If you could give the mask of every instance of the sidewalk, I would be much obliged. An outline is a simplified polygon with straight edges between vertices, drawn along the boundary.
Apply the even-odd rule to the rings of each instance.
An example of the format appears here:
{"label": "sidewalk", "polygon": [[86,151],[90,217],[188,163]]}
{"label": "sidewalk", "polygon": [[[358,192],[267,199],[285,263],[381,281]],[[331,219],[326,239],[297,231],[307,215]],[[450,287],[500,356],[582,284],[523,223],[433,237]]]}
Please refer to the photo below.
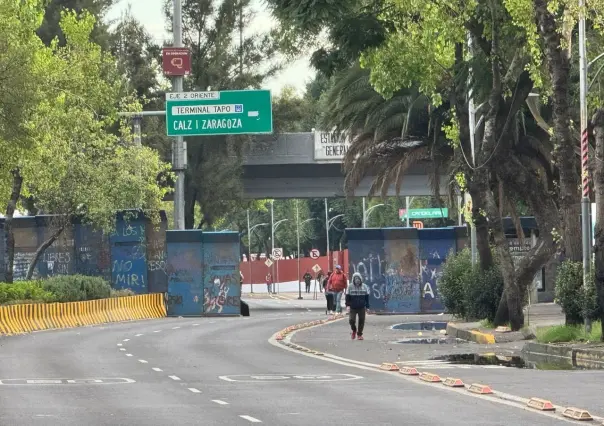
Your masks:
{"label": "sidewalk", "polygon": [[[601,396],[604,370],[577,371],[539,370],[491,365],[475,365],[451,364],[441,361],[452,355],[469,354],[496,354],[506,356],[519,356],[526,341],[489,344],[459,341],[443,335],[439,330],[405,331],[390,328],[396,324],[434,321],[447,323],[451,318],[446,315],[383,316],[369,315],[364,333],[365,341],[351,340],[349,325],[347,319],[299,331],[291,336],[291,342],[322,353],[352,360],[379,365],[384,362],[416,367],[420,371],[435,373],[443,377],[461,378],[465,384],[482,383],[490,386],[493,390],[524,398],[536,397],[549,400],[561,406],[574,406],[586,409],[593,415],[604,416],[604,401]],[[556,305],[531,306],[530,326],[545,326],[565,322]],[[448,338],[450,343],[437,344],[423,343],[396,343],[406,339],[418,340],[423,338]]]}

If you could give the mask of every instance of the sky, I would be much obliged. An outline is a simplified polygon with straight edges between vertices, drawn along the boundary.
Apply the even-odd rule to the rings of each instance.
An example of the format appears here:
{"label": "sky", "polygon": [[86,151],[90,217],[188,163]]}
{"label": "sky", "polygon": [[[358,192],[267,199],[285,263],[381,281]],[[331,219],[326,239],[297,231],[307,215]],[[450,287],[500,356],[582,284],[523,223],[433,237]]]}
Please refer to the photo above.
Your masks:
{"label": "sky", "polygon": [[[143,23],[156,42],[161,43],[167,36],[165,29],[165,19],[163,13],[163,0],[121,0],[117,5],[113,7],[107,17],[110,20],[118,19],[130,4],[132,15]],[[266,82],[266,88],[270,89],[274,94],[278,94],[284,86],[293,86],[298,93],[302,94],[306,83],[311,80],[313,73],[309,63],[309,58],[301,58],[283,69],[279,74],[272,79]],[[251,31],[260,32],[267,28],[267,21],[274,25],[274,21],[262,3],[262,0],[252,0],[253,9],[256,11],[256,18],[252,25]]]}

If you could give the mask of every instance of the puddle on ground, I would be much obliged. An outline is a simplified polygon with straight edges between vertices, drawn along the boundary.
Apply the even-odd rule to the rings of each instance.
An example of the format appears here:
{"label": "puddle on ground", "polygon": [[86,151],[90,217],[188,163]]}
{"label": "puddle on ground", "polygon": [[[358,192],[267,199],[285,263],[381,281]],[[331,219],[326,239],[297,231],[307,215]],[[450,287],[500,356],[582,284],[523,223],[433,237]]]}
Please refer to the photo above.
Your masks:
{"label": "puddle on ground", "polygon": [[421,322],[403,323],[394,325],[390,328],[398,330],[417,331],[435,331],[446,330],[448,322],[438,322],[428,321],[426,322]]}
{"label": "puddle on ground", "polygon": [[454,354],[450,355],[446,355],[434,358],[434,359],[448,362],[452,364],[473,365],[494,365],[515,368],[526,369],[549,370],[576,370],[571,365],[564,363],[538,362],[529,361],[520,356],[512,355],[514,356],[490,354]]}
{"label": "puddle on ground", "polygon": [[417,338],[405,338],[397,340],[391,343],[400,344],[463,344],[468,342],[462,339],[444,337],[424,338]]}

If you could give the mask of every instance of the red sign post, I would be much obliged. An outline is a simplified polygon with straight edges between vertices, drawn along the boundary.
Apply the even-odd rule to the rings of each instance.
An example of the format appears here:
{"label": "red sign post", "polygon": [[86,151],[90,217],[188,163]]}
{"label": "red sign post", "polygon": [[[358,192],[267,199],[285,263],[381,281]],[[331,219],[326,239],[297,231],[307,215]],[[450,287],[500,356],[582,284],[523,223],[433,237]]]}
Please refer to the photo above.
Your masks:
{"label": "red sign post", "polygon": [[162,67],[165,76],[185,76],[190,74],[191,70],[191,55],[189,49],[185,48],[167,47],[162,49]]}

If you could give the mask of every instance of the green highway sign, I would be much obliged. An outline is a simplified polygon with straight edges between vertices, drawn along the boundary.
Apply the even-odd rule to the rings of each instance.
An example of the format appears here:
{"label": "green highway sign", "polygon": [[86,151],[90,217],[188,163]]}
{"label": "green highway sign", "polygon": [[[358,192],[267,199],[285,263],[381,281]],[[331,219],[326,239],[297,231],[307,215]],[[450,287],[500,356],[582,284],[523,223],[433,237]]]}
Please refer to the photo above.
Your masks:
{"label": "green highway sign", "polygon": [[425,209],[409,209],[408,211],[405,209],[399,209],[399,216],[401,220],[406,220],[407,216],[411,219],[423,219],[440,218],[444,218],[448,217],[448,208],[441,208],[443,209],[435,208],[429,208]]}
{"label": "green highway sign", "polygon": [[232,90],[234,91],[206,92],[174,92],[166,93],[166,114],[167,136],[175,136],[233,135],[240,134],[264,134],[273,132],[271,94],[269,90]]}

